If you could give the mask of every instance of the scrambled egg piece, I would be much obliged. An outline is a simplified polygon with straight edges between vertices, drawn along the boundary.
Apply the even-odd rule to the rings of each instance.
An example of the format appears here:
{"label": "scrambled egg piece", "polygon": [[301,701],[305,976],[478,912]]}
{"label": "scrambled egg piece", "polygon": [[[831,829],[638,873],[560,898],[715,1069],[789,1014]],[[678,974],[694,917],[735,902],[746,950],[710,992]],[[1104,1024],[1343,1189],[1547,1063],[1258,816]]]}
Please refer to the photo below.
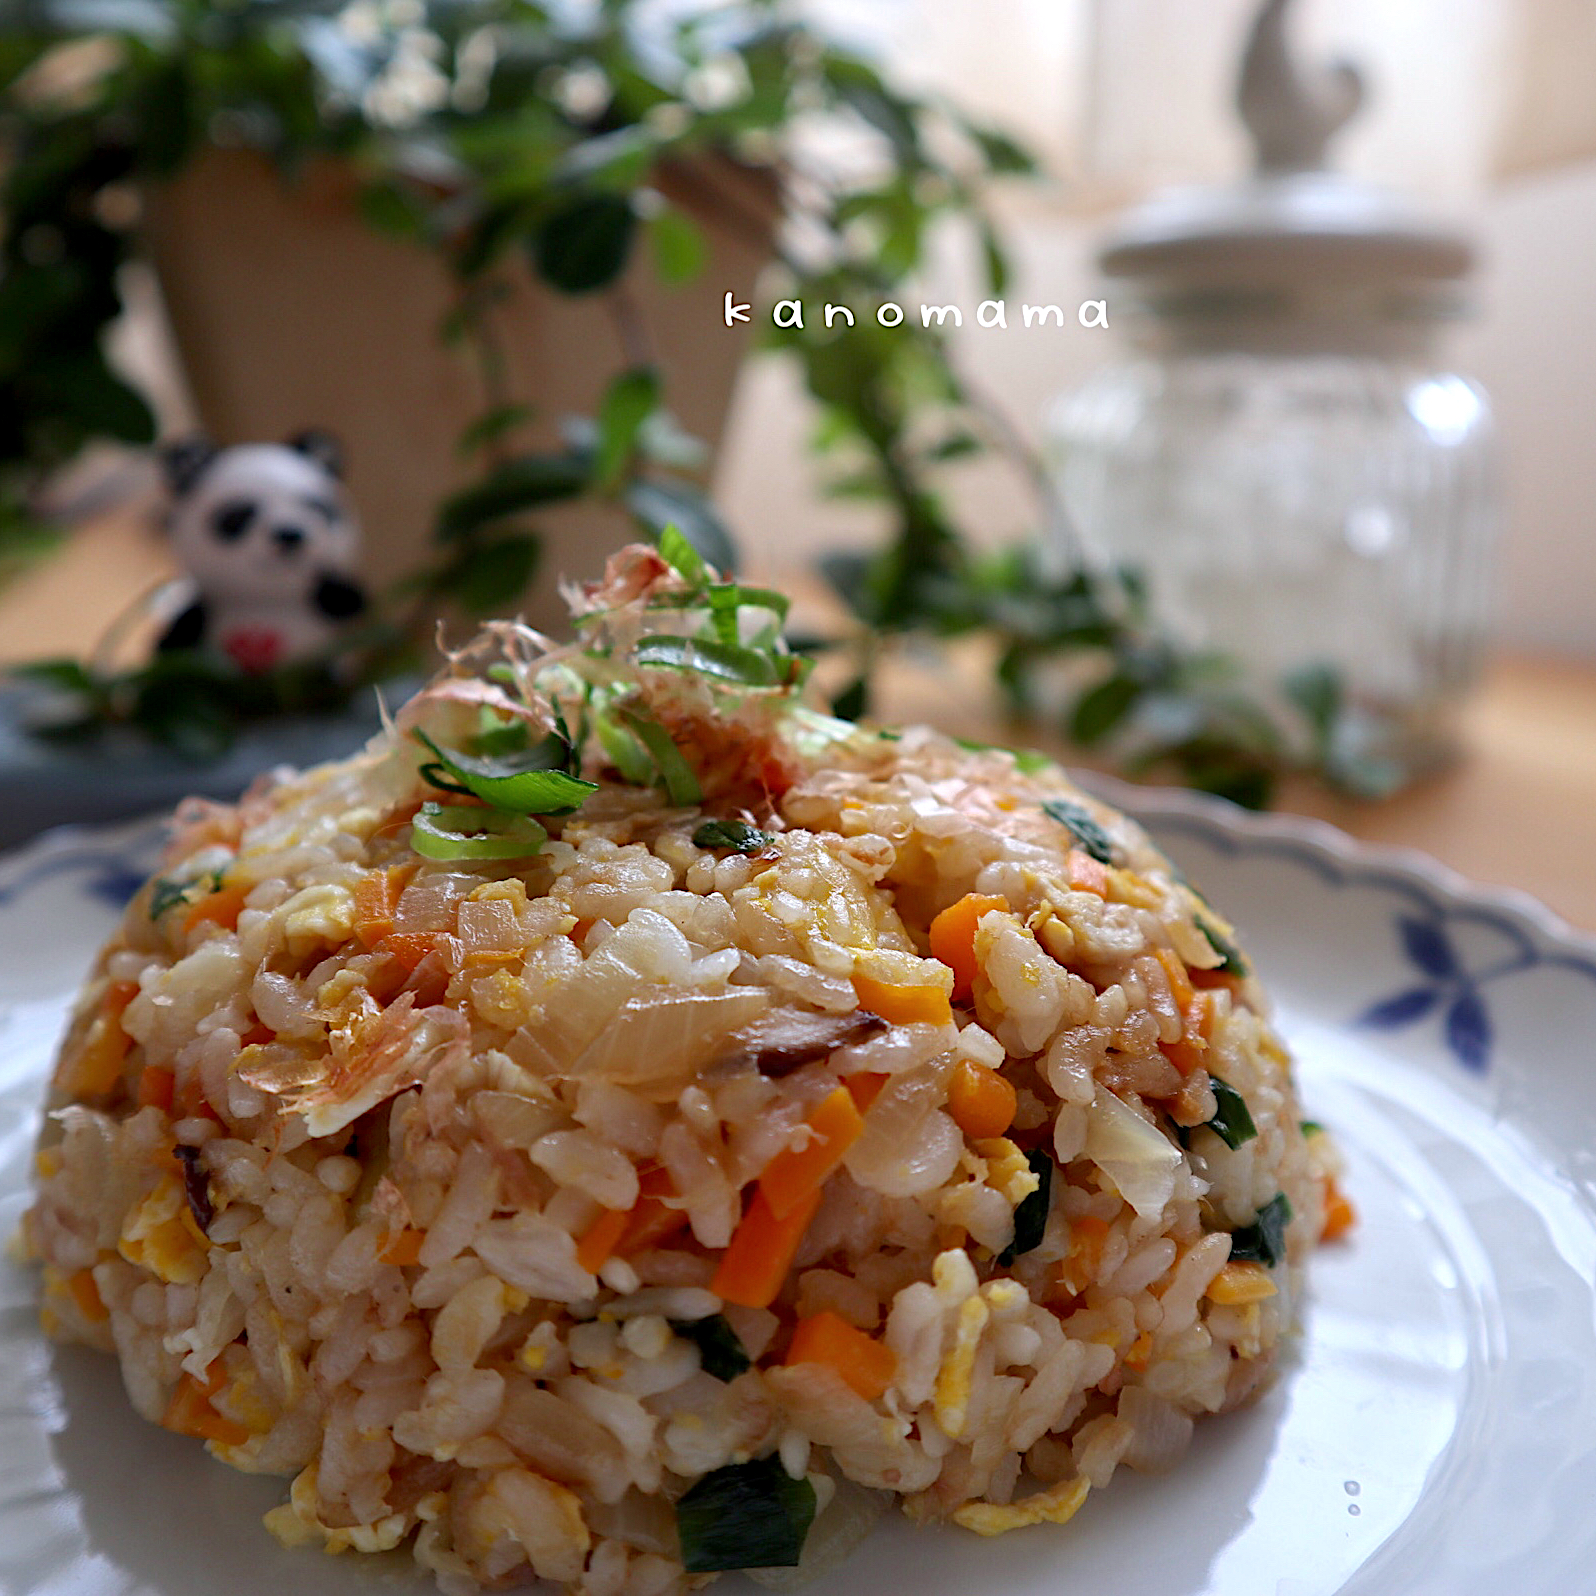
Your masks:
{"label": "scrambled egg piece", "polygon": [[206,1252],[210,1244],[191,1215],[179,1179],[168,1172],[135,1210],[123,1230],[117,1250],[131,1264],[148,1269],[167,1284],[193,1284],[203,1276],[206,1268]]}
{"label": "scrambled egg piece", "polygon": [[1089,1483],[1084,1477],[1076,1476],[1011,1504],[972,1502],[958,1508],[952,1516],[955,1522],[983,1536],[996,1536],[1014,1529],[1044,1522],[1060,1524],[1068,1522],[1080,1508],[1089,1492]]}

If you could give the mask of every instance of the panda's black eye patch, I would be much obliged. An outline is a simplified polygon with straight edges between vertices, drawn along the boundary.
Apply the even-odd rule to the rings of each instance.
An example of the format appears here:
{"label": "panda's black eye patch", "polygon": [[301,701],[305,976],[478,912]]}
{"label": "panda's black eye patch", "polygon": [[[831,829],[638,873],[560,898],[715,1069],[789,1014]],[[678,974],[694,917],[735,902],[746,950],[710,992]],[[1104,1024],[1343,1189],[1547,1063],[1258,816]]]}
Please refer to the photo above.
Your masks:
{"label": "panda's black eye patch", "polygon": [[229,501],[220,506],[212,515],[212,529],[215,536],[225,542],[235,542],[246,533],[255,516],[256,508],[251,501]]}

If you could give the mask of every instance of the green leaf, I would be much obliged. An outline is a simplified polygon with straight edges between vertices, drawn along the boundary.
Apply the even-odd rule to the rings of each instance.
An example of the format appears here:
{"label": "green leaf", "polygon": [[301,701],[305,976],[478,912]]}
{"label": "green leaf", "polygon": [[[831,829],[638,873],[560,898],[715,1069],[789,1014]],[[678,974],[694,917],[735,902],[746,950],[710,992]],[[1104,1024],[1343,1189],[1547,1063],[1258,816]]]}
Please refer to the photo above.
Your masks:
{"label": "green leaf", "polygon": [[985,275],[991,296],[1002,297],[1007,290],[1010,274],[1010,269],[1007,255],[995,231],[988,222],[982,222],[980,229],[980,238]]}
{"label": "green leaf", "polygon": [[766,687],[777,685],[779,679],[775,663],[770,655],[757,650],[706,638],[690,638],[659,634],[642,638],[632,651],[636,665],[651,668],[667,668],[694,672],[743,686]]}
{"label": "green leaf", "polygon": [[702,1476],[675,1504],[681,1562],[690,1574],[744,1569],[797,1566],[817,1506],[814,1489],[807,1479],[792,1480],[776,1455],[726,1466]]}
{"label": "green leaf", "polygon": [[6,673],[17,680],[76,695],[91,696],[97,692],[98,686],[95,678],[85,665],[76,659],[62,658],[26,662],[9,668]]}
{"label": "green leaf", "polygon": [[758,853],[775,840],[771,834],[746,823],[733,819],[712,819],[699,826],[693,835],[693,845],[705,849],[727,849],[746,854]]}
{"label": "green leaf", "polygon": [[509,433],[531,421],[534,413],[530,405],[517,402],[510,402],[492,408],[476,418],[463,429],[456,443],[456,453],[463,458],[467,458],[481,450],[496,444]]}
{"label": "green leaf", "polygon": [[527,815],[474,806],[447,805],[426,801],[412,821],[411,849],[422,857],[446,862],[499,860],[526,857],[539,853],[548,836],[543,827]]}
{"label": "green leaf", "polygon": [[728,1383],[752,1367],[752,1362],[733,1328],[722,1315],[714,1314],[702,1319],[690,1321],[670,1321],[672,1330],[678,1335],[695,1343],[699,1347],[701,1367],[705,1373],[724,1383]]}
{"label": "green leaf", "polygon": [[622,195],[600,194],[577,198],[548,216],[536,231],[531,245],[534,268],[543,280],[562,293],[580,295],[606,288],[619,276],[626,264],[637,222],[629,199]]}
{"label": "green leaf", "polygon": [[1340,671],[1331,664],[1307,664],[1288,674],[1282,684],[1284,693],[1303,715],[1313,735],[1316,747],[1322,751],[1327,749],[1344,703],[1344,687]]}
{"label": "green leaf", "polygon": [[967,131],[980,150],[987,165],[995,173],[1010,175],[1031,175],[1037,171],[1036,161],[1019,143],[1005,134],[994,129],[970,126]]}
{"label": "green leaf", "polygon": [[1237,945],[1220,931],[1206,917],[1199,915],[1195,917],[1195,924],[1223,960],[1218,969],[1223,973],[1244,978],[1248,973],[1248,966],[1245,956]]}
{"label": "green leaf", "polygon": [[645,748],[657,774],[673,804],[684,807],[696,804],[701,800],[702,792],[697,777],[666,730],[659,723],[632,709],[626,708],[620,711],[621,717]]}
{"label": "green leaf", "polygon": [[541,541],[536,534],[520,533],[500,537],[465,551],[448,569],[441,583],[445,591],[472,615],[486,615],[507,608],[519,597],[533,577],[540,559]]}
{"label": "green leaf", "polygon": [[592,473],[595,484],[601,492],[612,492],[627,470],[634,456],[641,427],[660,402],[660,381],[653,368],[639,367],[622,373],[611,382],[602,399],[598,415],[598,446]]}
{"label": "green leaf", "polygon": [[667,525],[673,524],[708,563],[724,574],[733,574],[737,563],[736,552],[729,532],[704,494],[690,484],[658,478],[638,478],[626,484],[622,493],[623,502],[643,530],[657,540]]}
{"label": "green leaf", "polygon": [[1257,1136],[1256,1127],[1243,1096],[1226,1082],[1212,1076],[1210,1082],[1216,1101],[1216,1113],[1205,1123],[1233,1150]]}
{"label": "green leaf", "polygon": [[830,707],[833,714],[841,720],[856,721],[867,713],[869,700],[869,680],[864,674],[855,678],[832,699]]}
{"label": "green leaf", "polygon": [[1027,1153],[1027,1163],[1039,1182],[1035,1190],[1022,1199],[1014,1211],[1014,1236],[1010,1245],[999,1254],[996,1261],[999,1267],[1010,1267],[1018,1256],[1035,1249],[1042,1242],[1050,1209],[1050,1195],[1054,1160],[1043,1148],[1034,1148]]}
{"label": "green leaf", "polygon": [[1122,724],[1141,696],[1142,685],[1127,674],[1116,673],[1084,693],[1076,703],[1070,717],[1068,731],[1071,738],[1082,747],[1092,747],[1101,742]]}
{"label": "green leaf", "polygon": [[477,757],[443,750],[426,732],[416,729],[411,734],[431,752],[452,783],[439,782],[434,776],[427,776],[436,785],[469,792],[499,810],[524,814],[555,814],[575,810],[598,785],[570,773],[567,767],[574,753],[569,744],[555,733],[525,753],[498,758]]}
{"label": "green leaf", "polygon": [[1230,1261],[1258,1261],[1272,1268],[1286,1258],[1285,1232],[1292,1213],[1290,1202],[1284,1193],[1279,1193],[1258,1211],[1254,1223],[1232,1231]]}
{"label": "green leaf", "polygon": [[436,523],[436,536],[445,541],[457,540],[493,523],[534,508],[577,498],[588,490],[593,462],[586,452],[567,451],[559,454],[528,454],[496,466],[478,482],[449,496],[440,507]]}
{"label": "green leaf", "polygon": [[1062,797],[1044,801],[1041,807],[1048,816],[1072,832],[1081,848],[1093,858],[1106,865],[1114,864],[1114,845],[1108,833],[1082,804]]}
{"label": "green leaf", "polygon": [[666,207],[653,217],[648,226],[656,273],[665,284],[676,285],[691,281],[700,274],[708,260],[708,246],[700,229],[685,213],[674,207]]}

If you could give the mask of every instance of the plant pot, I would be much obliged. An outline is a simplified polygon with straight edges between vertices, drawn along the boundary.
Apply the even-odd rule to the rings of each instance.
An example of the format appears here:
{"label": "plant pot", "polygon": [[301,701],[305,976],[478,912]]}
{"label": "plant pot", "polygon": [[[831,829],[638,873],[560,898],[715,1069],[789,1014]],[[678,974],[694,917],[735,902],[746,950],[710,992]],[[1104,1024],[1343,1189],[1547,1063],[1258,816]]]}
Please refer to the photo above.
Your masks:
{"label": "plant pot", "polygon": [[[222,443],[281,438],[309,424],[330,427],[346,447],[350,486],[365,526],[368,571],[379,588],[423,563],[437,502],[470,475],[455,446],[463,428],[484,409],[484,395],[465,351],[444,343],[440,328],[455,303],[454,285],[442,260],[425,249],[374,231],[357,213],[357,175],[336,160],[316,161],[291,181],[253,152],[214,150],[148,197],[146,232],[181,358],[204,425]],[[513,397],[534,407],[534,420],[516,441],[533,448],[554,445],[561,416],[591,413],[615,372],[646,357],[666,372],[668,405],[685,428],[714,448],[724,424],[747,329],[726,329],[720,303],[727,287],[747,290],[767,258],[776,209],[773,185],[724,159],[705,159],[661,175],[660,187],[693,214],[710,244],[706,268],[687,285],[662,286],[641,248],[615,290],[578,297],[562,296],[536,283],[529,268],[509,262],[495,324]],[[586,503],[534,518],[545,535],[544,557],[524,604],[529,620],[547,626],[563,615],[556,582],[596,574],[606,553],[629,536],[630,520],[609,507]]]}

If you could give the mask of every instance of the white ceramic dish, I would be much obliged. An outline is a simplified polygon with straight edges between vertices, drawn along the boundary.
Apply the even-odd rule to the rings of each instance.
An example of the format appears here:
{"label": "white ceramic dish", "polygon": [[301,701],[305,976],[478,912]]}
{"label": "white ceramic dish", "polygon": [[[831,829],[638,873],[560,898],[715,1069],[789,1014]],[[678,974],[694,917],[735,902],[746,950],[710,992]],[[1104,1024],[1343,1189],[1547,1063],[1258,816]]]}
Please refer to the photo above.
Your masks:
{"label": "white ceramic dish", "polygon": [[[1305,1329],[1280,1380],[1254,1409],[1200,1424],[1189,1459],[1163,1480],[1121,1475],[1066,1528],[1038,1527],[992,1542],[888,1519],[818,1596],[1112,1593],[1118,1596],[1562,1596],[1596,1589],[1596,992],[1596,946],[1520,895],[1477,889],[1421,856],[1365,849],[1326,827],[1285,817],[1257,817],[1186,795],[1115,789],[1240,928],[1273,993],[1298,1058],[1308,1111],[1334,1127],[1349,1157],[1349,1189],[1363,1219],[1353,1237],[1316,1258]],[[0,1263],[0,1590],[67,1596],[332,1596],[343,1591],[426,1589],[399,1559],[367,1564],[278,1549],[258,1521],[283,1484],[239,1475],[131,1413],[109,1358],[46,1344],[35,1326],[32,1273]],[[10,1234],[24,1205],[39,1097],[63,1011],[120,901],[151,862],[159,833],[150,825],[55,835],[0,863],[0,1230]],[[732,1576],[717,1588],[732,1596],[755,1588]]]}

